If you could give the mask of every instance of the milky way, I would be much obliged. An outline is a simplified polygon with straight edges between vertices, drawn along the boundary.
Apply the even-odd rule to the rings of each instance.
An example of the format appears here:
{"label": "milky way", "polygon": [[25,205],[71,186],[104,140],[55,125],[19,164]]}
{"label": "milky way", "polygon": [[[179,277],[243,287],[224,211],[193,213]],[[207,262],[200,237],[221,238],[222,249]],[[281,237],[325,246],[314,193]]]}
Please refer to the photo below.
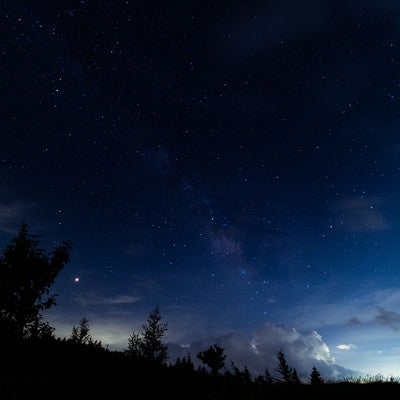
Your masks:
{"label": "milky way", "polygon": [[398,135],[400,83],[399,5],[394,1],[346,1],[212,2],[95,1],[39,2],[5,0],[1,6],[0,49],[1,130],[0,135],[0,243],[6,245],[24,219],[31,231],[40,234],[46,250],[69,238],[73,243],[70,262],[58,277],[53,289],[58,294],[57,305],[47,315],[59,336],[68,335],[74,323],[86,316],[99,339],[116,348],[123,348],[132,329],[136,329],[157,304],[168,325],[167,340],[177,346],[217,338],[257,338],[256,332],[298,332],[304,342],[312,341],[328,363],[371,373],[400,374],[397,331],[400,326],[399,217],[400,140]]}

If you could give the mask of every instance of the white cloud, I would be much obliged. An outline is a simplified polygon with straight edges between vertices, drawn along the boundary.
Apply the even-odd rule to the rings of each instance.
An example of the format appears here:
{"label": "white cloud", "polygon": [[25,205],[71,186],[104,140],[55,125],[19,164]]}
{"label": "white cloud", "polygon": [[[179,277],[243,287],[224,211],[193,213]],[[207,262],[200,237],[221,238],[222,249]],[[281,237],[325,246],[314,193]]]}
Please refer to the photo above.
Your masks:
{"label": "white cloud", "polygon": [[337,345],[336,348],[340,350],[350,350],[356,348],[356,346],[352,344],[339,344],[341,345]]}
{"label": "white cloud", "polygon": [[254,333],[248,336],[238,333],[232,333],[217,337],[212,337],[183,346],[169,344],[171,363],[177,356],[181,357],[190,353],[194,363],[200,363],[196,358],[196,354],[214,344],[218,344],[224,348],[227,356],[225,366],[229,368],[231,360],[240,368],[247,366],[253,375],[263,374],[266,367],[272,375],[277,375],[275,371],[277,364],[276,357],[278,350],[282,350],[289,364],[297,370],[300,378],[306,381],[309,377],[312,367],[316,366],[322,376],[328,379],[338,379],[348,376],[358,374],[354,371],[347,370],[337,365],[327,345],[316,331],[304,334],[292,328],[266,323],[257,328]]}

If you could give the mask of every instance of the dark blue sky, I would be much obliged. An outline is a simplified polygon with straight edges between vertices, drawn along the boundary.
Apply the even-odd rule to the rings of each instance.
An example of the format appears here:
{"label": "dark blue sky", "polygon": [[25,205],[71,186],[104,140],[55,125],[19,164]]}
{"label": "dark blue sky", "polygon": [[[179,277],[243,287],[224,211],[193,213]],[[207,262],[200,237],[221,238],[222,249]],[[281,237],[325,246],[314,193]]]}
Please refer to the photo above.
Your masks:
{"label": "dark blue sky", "polygon": [[71,261],[60,274],[53,289],[59,294],[58,304],[48,315],[60,335],[67,335],[80,318],[87,317],[98,337],[115,348],[123,348],[132,329],[136,329],[157,304],[169,325],[168,341],[179,344],[230,334],[252,336],[262,327],[293,329],[304,339],[310,331],[321,336],[327,362],[371,373],[400,374],[398,330],[400,326],[399,238],[400,116],[400,7],[396,1],[200,1],[87,1],[52,2],[4,1],[0,6],[0,84],[1,96],[0,171],[0,240],[5,246],[24,219],[49,250],[67,238],[73,241]]}

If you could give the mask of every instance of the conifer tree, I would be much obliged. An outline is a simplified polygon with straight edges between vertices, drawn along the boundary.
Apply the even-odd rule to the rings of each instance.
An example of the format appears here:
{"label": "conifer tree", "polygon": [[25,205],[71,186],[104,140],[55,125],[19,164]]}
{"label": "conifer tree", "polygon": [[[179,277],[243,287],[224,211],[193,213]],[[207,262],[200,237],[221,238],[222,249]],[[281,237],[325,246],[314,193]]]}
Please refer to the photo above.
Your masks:
{"label": "conifer tree", "polygon": [[273,379],[270,373],[268,368],[265,368],[264,377],[265,383],[269,384],[273,382]]}
{"label": "conifer tree", "polygon": [[174,369],[184,376],[189,376],[194,374],[195,370],[193,362],[192,362],[190,354],[188,353],[187,357],[183,356],[181,360],[178,356],[175,363],[173,366]]}
{"label": "conifer tree", "polygon": [[84,317],[79,321],[79,325],[77,326],[73,326],[70,338],[71,341],[75,343],[83,344],[87,345],[93,342],[91,334],[88,320]]}
{"label": "conifer tree", "polygon": [[102,344],[101,340],[94,340],[91,334],[90,329],[89,323],[88,319],[84,317],[79,322],[78,326],[73,325],[69,340],[74,343],[87,346],[88,347],[95,348],[103,350],[105,349]]}
{"label": "conifer tree", "polygon": [[252,381],[251,375],[249,370],[247,366],[244,366],[242,373],[242,381],[245,383],[251,383]]}
{"label": "conifer tree", "polygon": [[163,338],[167,329],[167,322],[161,322],[161,315],[158,306],[152,311],[150,312],[147,321],[147,323],[142,326],[142,335],[140,348],[143,357],[148,360],[163,364],[167,361],[168,357],[167,346],[162,342],[162,338]]}
{"label": "conifer tree", "polygon": [[314,385],[321,384],[325,383],[324,382],[324,381],[320,375],[320,373],[319,372],[315,366],[313,366],[312,369],[310,376],[310,383]]}
{"label": "conifer tree", "polygon": [[161,315],[158,307],[150,312],[147,321],[147,323],[143,324],[141,330],[138,332],[133,331],[128,340],[128,347],[125,351],[125,354],[134,359],[140,359],[158,363],[164,365],[168,358],[168,348],[162,341],[163,338],[167,329],[167,323],[161,321]]}
{"label": "conifer tree", "polygon": [[140,335],[140,332],[138,332],[132,331],[132,333],[128,338],[128,346],[126,350],[125,349],[125,354],[129,357],[133,359],[139,359],[143,358],[142,349],[142,343]]}
{"label": "conifer tree", "polygon": [[190,353],[188,353],[186,358],[185,355],[182,359],[182,360],[181,364],[184,369],[188,371],[194,371],[194,365],[190,355]]}
{"label": "conifer tree", "polygon": [[281,381],[285,383],[292,383],[292,375],[293,371],[291,367],[289,367],[284,354],[280,349],[277,354],[278,364],[277,368],[275,369],[279,374],[281,378]]}
{"label": "conifer tree", "polygon": [[291,383],[295,384],[299,384],[301,383],[296,370],[297,369],[293,368],[291,376]]}
{"label": "conifer tree", "polygon": [[255,382],[259,384],[269,384],[273,383],[273,378],[270,373],[268,368],[265,368],[265,370],[264,375],[260,375],[256,377]]}

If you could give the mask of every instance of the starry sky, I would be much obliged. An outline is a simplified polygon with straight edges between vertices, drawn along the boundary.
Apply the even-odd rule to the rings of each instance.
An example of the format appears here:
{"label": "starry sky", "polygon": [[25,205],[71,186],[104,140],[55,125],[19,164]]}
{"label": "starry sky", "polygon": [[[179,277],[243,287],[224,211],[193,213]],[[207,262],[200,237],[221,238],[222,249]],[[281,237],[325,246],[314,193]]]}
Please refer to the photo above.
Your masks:
{"label": "starry sky", "polygon": [[400,228],[399,223],[400,133],[400,5],[394,0],[315,1],[115,1],[91,0],[48,2],[4,0],[0,6],[0,245],[6,246],[24,219],[30,231],[42,235],[41,245],[48,250],[65,240],[72,240],[71,262],[65,266],[52,288],[58,295],[58,304],[45,315],[62,337],[82,318],[87,317],[95,336],[113,348],[125,348],[128,335],[146,319],[149,311],[158,305],[168,325],[167,341],[188,350],[193,343],[221,340],[236,356],[250,363],[248,354],[262,356],[264,349],[284,348],[296,360],[317,358],[329,365],[372,374],[400,375]]}

